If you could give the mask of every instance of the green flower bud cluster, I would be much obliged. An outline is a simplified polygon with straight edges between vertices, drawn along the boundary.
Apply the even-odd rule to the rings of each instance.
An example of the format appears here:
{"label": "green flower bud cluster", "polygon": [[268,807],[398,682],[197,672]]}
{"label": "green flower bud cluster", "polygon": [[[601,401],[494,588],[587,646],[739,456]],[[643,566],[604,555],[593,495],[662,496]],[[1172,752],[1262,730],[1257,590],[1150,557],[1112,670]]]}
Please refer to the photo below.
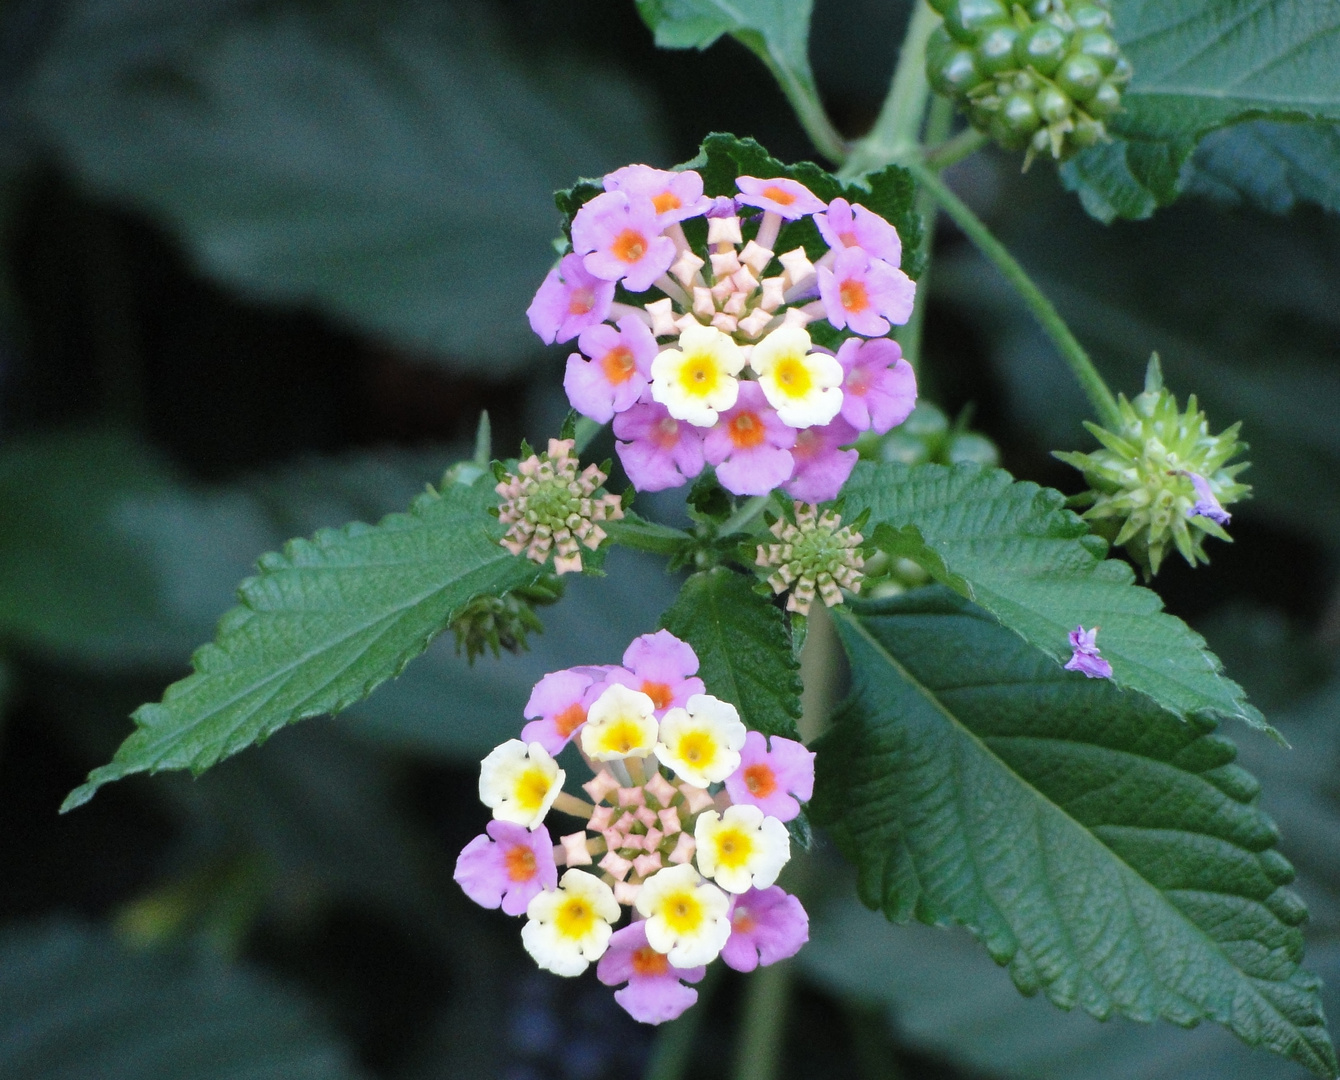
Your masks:
{"label": "green flower bud cluster", "polygon": [[973,462],[987,466],[999,465],[999,450],[986,435],[966,430],[963,417],[952,424],[941,409],[924,400],[919,402],[906,421],[882,436],[869,432],[863,434],[855,445],[865,460],[895,462],[911,465],[932,463],[948,465]]}
{"label": "green flower bud cluster", "polygon": [[943,24],[934,31],[927,45],[927,74],[932,88],[957,102],[972,124],[1008,150],[1028,150],[1028,158],[1047,153],[1059,161],[1109,138],[1104,121],[1120,108],[1122,87],[1130,80],[1131,68],[1111,33],[1112,19],[1105,0],[1034,0],[1012,4],[1005,0],[930,0],[931,6],[943,16]]}
{"label": "green flower bud cluster", "polygon": [[552,604],[561,599],[564,589],[561,581],[555,574],[544,574],[533,585],[508,592],[499,597],[481,595],[470,602],[450,624],[456,640],[456,651],[459,656],[463,649],[470,664],[488,648],[497,659],[501,648],[516,654],[528,648],[527,634],[531,632],[542,633],[543,627],[533,607]]}
{"label": "green flower bud cluster", "polygon": [[[1202,546],[1206,534],[1231,542],[1231,538],[1214,516],[1224,506],[1245,498],[1252,489],[1234,479],[1249,463],[1225,464],[1247,447],[1237,439],[1240,422],[1218,435],[1210,435],[1207,421],[1193,394],[1182,413],[1173,394],[1164,388],[1157,354],[1149,363],[1144,392],[1128,402],[1123,394],[1118,400],[1123,425],[1115,432],[1086,421],[1086,426],[1103,446],[1092,453],[1055,452],[1054,456],[1080,469],[1093,489],[1072,500],[1072,505],[1090,507],[1083,515],[1097,533],[1127,550],[1150,578],[1173,546],[1192,565],[1209,561]],[[1197,479],[1212,493],[1208,514],[1200,511],[1207,505],[1195,488]]]}

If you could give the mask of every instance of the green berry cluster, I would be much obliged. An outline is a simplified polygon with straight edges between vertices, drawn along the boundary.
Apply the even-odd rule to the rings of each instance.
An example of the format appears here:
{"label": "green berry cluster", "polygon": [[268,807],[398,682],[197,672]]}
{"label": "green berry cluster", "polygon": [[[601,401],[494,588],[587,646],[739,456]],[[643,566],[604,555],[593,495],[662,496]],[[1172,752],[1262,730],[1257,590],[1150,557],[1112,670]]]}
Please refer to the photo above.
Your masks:
{"label": "green berry cluster", "polygon": [[927,74],[933,89],[957,101],[973,125],[1008,150],[1027,150],[1029,155],[1049,154],[1058,161],[1108,138],[1104,121],[1120,108],[1122,87],[1130,80],[1131,68],[1111,33],[1112,18],[1104,0],[1035,0],[1011,4],[1003,0],[928,0],[944,22],[934,31],[927,45]]}
{"label": "green berry cluster", "polygon": [[949,465],[965,463],[976,463],[990,467],[998,466],[1000,460],[998,448],[987,436],[968,430],[966,425],[969,417],[966,413],[952,423],[941,409],[922,399],[905,422],[882,436],[869,432],[863,433],[855,445],[863,459],[915,465],[930,463]]}
{"label": "green berry cluster", "polygon": [[532,585],[507,592],[499,597],[484,595],[472,600],[449,625],[455,634],[457,655],[464,651],[470,664],[487,649],[497,658],[501,648],[516,654],[528,648],[527,634],[531,632],[542,633],[543,627],[533,607],[550,605],[561,599],[564,590],[561,580],[554,574],[544,574]]}

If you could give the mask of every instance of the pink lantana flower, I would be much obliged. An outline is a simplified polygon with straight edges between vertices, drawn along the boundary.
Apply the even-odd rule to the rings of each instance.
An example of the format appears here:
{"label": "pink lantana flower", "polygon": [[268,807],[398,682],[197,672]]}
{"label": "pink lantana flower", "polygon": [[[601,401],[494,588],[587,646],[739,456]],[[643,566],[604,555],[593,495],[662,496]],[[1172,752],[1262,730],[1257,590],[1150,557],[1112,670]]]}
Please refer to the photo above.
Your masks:
{"label": "pink lantana flower", "polygon": [[1063,665],[1066,670],[1082,672],[1087,678],[1113,678],[1113,670],[1110,663],[1101,656],[1100,650],[1096,643],[1097,627],[1087,631],[1080,625],[1067,636],[1072,650],[1072,657]]}
{"label": "pink lantana flower", "polygon": [[625,685],[650,697],[655,707],[655,715],[659,720],[670,707],[686,707],[689,697],[707,692],[703,681],[694,677],[699,667],[699,660],[691,646],[665,629],[655,633],[642,635],[630,644],[623,655],[623,667],[613,669],[608,676],[608,682]]}
{"label": "pink lantana flower", "polygon": [[606,324],[589,327],[579,335],[578,347],[585,356],[574,354],[568,358],[563,385],[572,407],[585,416],[603,424],[635,404],[648,384],[652,361],[658,353],[657,341],[643,320],[630,315],[619,320],[617,329]]}
{"label": "pink lantana flower", "polygon": [[886,262],[893,267],[899,266],[901,259],[901,241],[896,229],[881,216],[858,204],[853,205],[838,197],[828,204],[827,212],[814,214],[814,222],[824,239],[832,249],[839,250],[849,247],[859,247],[872,257]]}
{"label": "pink lantana flower", "polygon": [[796,741],[777,736],[770,737],[771,749],[767,737],[756,731],[750,731],[746,737],[739,768],[725,780],[726,788],[734,805],[750,804],[783,822],[794,819],[800,813],[800,802],[807,802],[813,795],[815,754]]}
{"label": "pink lantana flower", "polygon": [[546,827],[540,826],[532,832],[522,825],[494,819],[486,828],[486,835],[477,836],[460,852],[453,876],[468,897],[483,907],[493,909],[501,907],[506,914],[516,916],[524,913],[531,899],[543,891],[556,889],[558,880],[552,840]]}
{"label": "pink lantana flower", "polygon": [[796,220],[804,216],[825,210],[825,204],[803,185],[793,180],[784,178],[762,179],[749,176],[739,176],[737,180],[737,185],[742,194],[736,198],[737,203],[754,206],[777,214],[787,220]]}
{"label": "pink lantana flower", "polygon": [[668,237],[661,235],[662,228],[651,200],[642,196],[631,196],[621,191],[609,191],[595,197],[578,211],[572,222],[572,239],[575,252],[583,257],[585,268],[597,278],[609,281],[622,281],[631,292],[643,292],[669,269],[676,256],[675,243]]}
{"label": "pink lantana flower", "polygon": [[891,323],[904,324],[911,315],[916,285],[901,270],[870,256],[859,247],[841,248],[832,267],[818,266],[819,290],[828,322],[838,329],[849,327],[856,333],[869,337],[882,337],[888,333]]}
{"label": "pink lantana flower", "polygon": [[673,418],[665,406],[651,400],[648,393],[642,400],[614,418],[613,432],[620,441],[616,443],[616,452],[634,487],[639,491],[657,491],[680,486],[697,476],[704,467],[703,441],[701,431],[690,424]]}
{"label": "pink lantana flower", "polygon": [[798,432],[791,454],[796,465],[792,476],[783,489],[800,501],[815,504],[835,499],[852,472],[859,457],[858,451],[841,449],[856,442],[859,432],[840,415],[824,427],[811,427]]}
{"label": "pink lantana flower", "polygon": [[859,431],[870,429],[881,435],[906,420],[915,406],[917,395],[916,377],[910,365],[903,357],[898,343],[890,339],[867,340],[847,339],[838,350],[837,359],[844,370],[842,417]]}
{"label": "pink lantana flower", "polygon": [[597,976],[606,986],[616,986],[626,982],[627,986],[615,992],[614,998],[634,1019],[642,1023],[657,1024],[676,1018],[697,1001],[698,993],[683,982],[696,983],[702,979],[706,970],[704,965],[687,968],[671,967],[666,955],[651,948],[647,941],[645,921],[637,921],[615,932],[610,939],[608,949],[598,962]]}
{"label": "pink lantana flower", "polygon": [[580,255],[568,253],[561,261],[559,267],[550,271],[542,283],[526,313],[533,331],[547,344],[569,341],[588,328],[602,323],[609,314],[615,291],[614,282],[601,279],[588,272]]}
{"label": "pink lantana flower", "polygon": [[722,959],[729,967],[742,972],[752,971],[759,966],[767,966],[795,955],[808,940],[808,916],[798,899],[775,885],[761,890],[752,889],[736,898],[731,913],[731,934],[721,954]]}
{"label": "pink lantana flower", "polygon": [[704,437],[703,450],[706,460],[717,467],[717,477],[726,489],[737,495],[757,495],[766,494],[790,478],[795,464],[789,449],[796,443],[796,430],[782,422],[773,408],[768,403],[762,388],[756,381],[740,382],[736,405],[720,414],[719,421]]}
{"label": "pink lantana flower", "polygon": [[700,174],[692,170],[678,171],[660,170],[644,165],[634,164],[619,169],[605,176],[604,185],[606,191],[622,191],[631,196],[642,196],[651,200],[661,226],[704,214],[714,206],[714,200],[703,195],[703,182]]}
{"label": "pink lantana flower", "polygon": [[551,756],[556,756],[576,735],[586,720],[587,710],[594,700],[604,682],[604,673],[598,674],[587,668],[563,670],[546,674],[535,686],[523,712],[524,717],[533,718],[522,730],[522,740],[527,744],[538,741]]}

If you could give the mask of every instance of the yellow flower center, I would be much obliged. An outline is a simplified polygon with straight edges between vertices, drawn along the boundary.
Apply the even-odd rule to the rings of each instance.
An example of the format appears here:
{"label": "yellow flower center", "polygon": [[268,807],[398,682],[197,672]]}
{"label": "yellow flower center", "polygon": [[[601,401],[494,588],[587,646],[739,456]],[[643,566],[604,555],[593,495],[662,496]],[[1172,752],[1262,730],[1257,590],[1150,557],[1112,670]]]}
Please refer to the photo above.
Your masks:
{"label": "yellow flower center", "polygon": [[702,905],[691,890],[666,895],[659,913],[672,931],[677,934],[689,934],[698,930],[703,918]]}
{"label": "yellow flower center", "polygon": [[528,812],[538,811],[549,792],[552,781],[550,776],[537,766],[532,766],[522,773],[516,782],[514,794],[515,801]]}
{"label": "yellow flower center", "polygon": [[643,733],[640,725],[633,719],[620,719],[610,724],[602,731],[600,739],[600,752],[627,754],[641,747]]}
{"label": "yellow flower center", "polygon": [[754,841],[744,830],[737,828],[726,828],[718,832],[713,839],[716,851],[718,865],[728,869],[737,869],[742,867],[749,861],[754,849]]}
{"label": "yellow flower center", "polygon": [[717,389],[721,376],[720,369],[713,356],[709,354],[687,355],[679,373],[679,381],[685,393],[700,397],[706,397]]}
{"label": "yellow flower center", "polygon": [[583,897],[573,897],[564,901],[558,908],[554,916],[554,925],[559,934],[570,939],[579,940],[586,936],[594,925],[597,916],[591,904]]}
{"label": "yellow flower center", "polygon": [[796,398],[804,398],[813,390],[813,379],[808,368],[800,357],[790,356],[779,360],[773,368],[773,375],[776,385],[783,393]]}
{"label": "yellow flower center", "polygon": [[718,750],[716,742],[709,733],[699,731],[693,731],[685,734],[680,740],[678,749],[680,757],[685,761],[693,765],[709,763],[715,759]]}

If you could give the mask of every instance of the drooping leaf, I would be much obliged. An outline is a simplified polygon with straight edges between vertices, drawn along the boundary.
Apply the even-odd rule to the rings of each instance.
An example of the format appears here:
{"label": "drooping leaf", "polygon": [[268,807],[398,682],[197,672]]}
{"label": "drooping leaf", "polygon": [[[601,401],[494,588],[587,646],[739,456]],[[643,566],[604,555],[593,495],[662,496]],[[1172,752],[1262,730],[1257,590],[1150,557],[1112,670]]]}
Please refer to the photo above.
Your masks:
{"label": "drooping leaf", "polygon": [[39,139],[99,195],[148,210],[170,226],[205,271],[248,293],[285,303],[310,304],[438,362],[497,371],[533,360],[538,345],[523,313],[553,259],[551,192],[577,175],[658,157],[655,121],[639,88],[572,55],[520,59],[482,6],[400,0],[387,4],[149,4],[109,4],[87,0],[71,6],[21,101]]}
{"label": "drooping leaf", "polygon": [[852,667],[853,695],[819,745],[814,814],[858,868],[861,899],[894,919],[966,925],[1027,995],[1042,989],[1060,1007],[1189,1025],[1212,1018],[1248,1042],[1291,1058],[1325,1077],[1338,1073],[1313,977],[1299,967],[1305,906],[1286,886],[1294,872],[1275,848],[1277,829],[1253,804],[1259,785],[1233,762],[1237,750],[1201,715],[1186,724],[1139,696],[1061,669],[979,609],[937,586],[838,615],[838,627]]}
{"label": "drooping leaf", "polygon": [[1070,658],[1067,636],[1078,625],[1101,628],[1098,643],[1118,685],[1143,692],[1181,718],[1202,711],[1236,717],[1259,728],[1267,725],[1237,684],[1226,678],[1202,639],[1180,620],[1164,612],[1158,595],[1134,584],[1133,570],[1121,560],[1105,559],[1106,545],[1076,515],[1064,509],[1061,493],[1011,479],[1008,473],[971,464],[951,466],[861,463],[844,489],[845,513],[854,516],[868,509],[874,541],[895,556],[911,558],[937,580],[984,607],[1009,628],[1056,661]]}
{"label": "drooping leaf", "polygon": [[1206,195],[1220,204],[1233,206],[1247,204],[1278,214],[1289,213],[1298,203],[1311,202],[1333,212],[1340,212],[1340,125],[1257,121],[1239,124],[1210,134],[1200,143],[1190,165],[1185,187],[1189,193]]}
{"label": "drooping leaf", "polygon": [[144,1080],[149,1077],[170,1077],[174,1080],[350,1080],[363,1075],[347,1052],[324,1030],[311,1007],[297,996],[244,969],[196,958],[128,951],[106,933],[79,924],[55,923],[32,927],[9,927],[0,937],[0,1073],[10,1080]]}
{"label": "drooping leaf", "polygon": [[692,575],[684,585],[674,605],[663,615],[662,626],[692,645],[700,660],[699,676],[704,680],[707,692],[735,705],[747,728],[798,740],[795,722],[800,716],[800,678],[780,610],[753,591],[753,580],[722,566]]}
{"label": "drooping leaf", "polygon": [[535,563],[507,553],[498,543],[503,527],[485,509],[497,503],[490,478],[477,478],[472,485],[456,484],[419,496],[407,514],[391,515],[375,526],[358,523],[316,533],[312,540],[296,540],[259,560],[260,573],[240,585],[240,605],[221,619],[215,640],[193,656],[194,673],[168,688],[161,703],[144,705],[133,715],[137,726],[110,763],[92,771],[88,781],[66,799],[65,810],[87,802],[101,784],[138,772],[188,767],[196,773],[295,721],[340,710],[362,698],[420,654],[461,608],[479,594],[497,594],[533,582],[541,571]]}
{"label": "drooping leaf", "polygon": [[1116,217],[1143,218],[1177,198],[1182,186],[1182,170],[1200,138],[1214,129],[1247,119],[1340,121],[1340,8],[1323,0],[1113,0],[1114,32],[1133,66],[1134,76],[1123,95],[1123,109],[1108,121],[1116,140],[1084,151],[1062,168],[1062,177],[1092,215],[1106,222]]}

